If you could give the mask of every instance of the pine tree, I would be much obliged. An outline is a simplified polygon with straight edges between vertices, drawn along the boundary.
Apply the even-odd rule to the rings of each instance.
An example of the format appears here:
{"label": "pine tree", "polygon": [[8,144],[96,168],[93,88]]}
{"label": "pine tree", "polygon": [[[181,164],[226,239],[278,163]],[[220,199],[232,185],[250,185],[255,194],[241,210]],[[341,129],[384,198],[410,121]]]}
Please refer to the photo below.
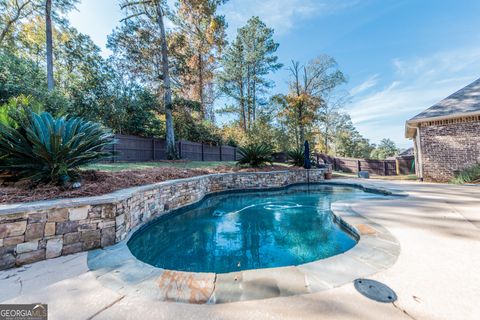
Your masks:
{"label": "pine tree", "polygon": [[176,149],[174,130],[173,115],[172,87],[169,60],[169,53],[164,20],[168,10],[166,3],[162,0],[145,0],[143,1],[126,1],[122,2],[121,7],[127,15],[122,29],[116,31],[109,39],[109,44],[119,54],[123,56],[131,71],[136,72],[145,81],[155,88],[159,99],[159,105],[165,106],[166,128],[167,159],[175,159],[178,157]]}
{"label": "pine tree", "polygon": [[53,91],[55,86],[54,81],[54,75],[53,46],[53,35],[52,20],[54,17],[58,17],[58,12],[64,13],[69,11],[73,9],[78,1],[79,0],[58,0],[53,3],[52,0],[46,0],[45,3],[46,42],[46,50],[47,72],[47,86],[49,91]]}
{"label": "pine tree", "polygon": [[265,95],[272,86],[273,88],[273,83],[268,77],[269,74],[276,71],[282,67],[282,64],[278,62],[278,58],[275,54],[279,45],[273,39],[274,30],[268,27],[257,17],[251,17],[245,26],[239,29],[236,37],[232,44],[227,48],[222,60],[222,65],[223,69],[219,76],[220,90],[226,95],[234,100],[237,104],[232,108],[223,109],[223,111],[237,113],[244,131],[252,129],[257,117],[259,107],[265,105],[267,101]]}
{"label": "pine tree", "polygon": [[226,23],[224,17],[217,14],[218,7],[228,1],[226,0],[179,0],[177,4],[177,13],[173,18],[174,22],[179,26],[179,31],[185,38],[188,51],[187,65],[191,72],[186,72],[180,80],[181,86],[181,92],[184,97],[188,99],[200,102],[202,117],[209,118],[213,118],[213,111],[212,109],[215,98],[215,93],[213,89],[213,81],[215,72],[218,67],[218,61],[223,50],[226,44]]}

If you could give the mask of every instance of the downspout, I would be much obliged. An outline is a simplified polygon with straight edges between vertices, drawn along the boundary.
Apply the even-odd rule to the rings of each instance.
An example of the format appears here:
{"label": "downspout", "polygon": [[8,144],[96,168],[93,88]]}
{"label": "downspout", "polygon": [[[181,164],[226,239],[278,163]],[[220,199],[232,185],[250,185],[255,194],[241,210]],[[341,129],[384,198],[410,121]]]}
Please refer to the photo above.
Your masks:
{"label": "downspout", "polygon": [[417,152],[418,165],[417,166],[418,168],[419,178],[422,182],[423,180],[423,157],[421,145],[420,131],[418,126],[412,126],[407,123],[407,127],[411,128],[416,130],[416,135],[414,139],[414,145]]}

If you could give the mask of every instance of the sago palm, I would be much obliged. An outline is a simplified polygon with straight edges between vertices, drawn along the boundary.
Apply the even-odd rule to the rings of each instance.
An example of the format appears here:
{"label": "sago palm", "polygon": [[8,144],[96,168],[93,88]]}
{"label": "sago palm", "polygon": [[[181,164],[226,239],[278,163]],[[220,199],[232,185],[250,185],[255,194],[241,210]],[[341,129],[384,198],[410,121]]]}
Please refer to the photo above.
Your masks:
{"label": "sago palm", "polygon": [[249,165],[253,167],[257,167],[264,164],[268,163],[273,164],[272,153],[272,148],[265,144],[259,143],[253,143],[248,145],[247,145],[238,149],[241,158],[236,162],[240,165]]}
{"label": "sago palm", "polygon": [[287,152],[287,155],[292,165],[295,166],[302,167],[304,163],[304,153],[303,148],[295,148],[297,149],[293,149]]}
{"label": "sago palm", "polygon": [[47,111],[40,114],[28,111],[16,128],[0,123],[0,156],[2,160],[0,169],[7,170],[18,174],[22,178],[27,178],[34,182],[53,182],[59,184],[63,184],[75,177],[79,166],[94,162],[111,155],[110,153],[105,151],[105,147],[114,142],[112,133],[96,123],[79,118],[53,118]]}

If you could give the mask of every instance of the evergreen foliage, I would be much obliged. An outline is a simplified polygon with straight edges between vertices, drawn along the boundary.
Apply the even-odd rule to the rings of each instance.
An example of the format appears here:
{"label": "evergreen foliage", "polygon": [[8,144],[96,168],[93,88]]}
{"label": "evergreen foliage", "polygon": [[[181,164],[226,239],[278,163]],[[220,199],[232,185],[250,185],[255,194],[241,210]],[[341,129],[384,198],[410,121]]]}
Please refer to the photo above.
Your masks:
{"label": "evergreen foliage", "polygon": [[16,117],[17,128],[0,122],[0,149],[1,169],[7,170],[17,173],[20,177],[29,179],[34,182],[52,182],[63,185],[75,179],[78,167],[100,160],[111,154],[104,151],[104,147],[113,143],[112,134],[98,124],[78,118],[54,118],[51,114],[44,112],[40,114],[27,110],[25,113]]}
{"label": "evergreen foliage", "polygon": [[240,155],[240,160],[237,161],[237,164],[242,165],[248,165],[252,167],[258,167],[267,164],[273,164],[272,153],[272,148],[265,144],[259,143],[251,143],[239,148],[238,151]]}

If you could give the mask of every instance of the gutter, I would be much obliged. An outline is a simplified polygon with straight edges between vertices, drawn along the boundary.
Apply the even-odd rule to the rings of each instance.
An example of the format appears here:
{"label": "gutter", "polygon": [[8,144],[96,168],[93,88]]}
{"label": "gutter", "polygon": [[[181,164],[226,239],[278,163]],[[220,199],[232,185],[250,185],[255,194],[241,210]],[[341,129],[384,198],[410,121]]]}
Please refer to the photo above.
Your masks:
{"label": "gutter", "polygon": [[409,131],[409,129],[413,129],[417,125],[424,122],[434,121],[438,121],[454,119],[458,119],[475,116],[480,116],[480,110],[478,111],[468,112],[451,114],[449,115],[439,116],[420,118],[413,118],[407,121],[406,122],[405,138],[413,138],[414,134],[413,133]]}
{"label": "gutter", "polygon": [[423,181],[423,163],[422,150],[421,145],[420,130],[418,126],[411,126],[408,121],[407,123],[406,121],[406,126],[407,128],[416,130],[416,135],[410,138],[414,139],[414,148],[416,152],[416,156],[415,158],[417,163],[416,164],[416,171],[418,172],[418,176],[421,181]]}
{"label": "gutter", "polygon": [[480,111],[474,111],[470,112],[467,112],[457,113],[441,116],[428,117],[424,118],[419,118],[417,119],[413,118],[407,121],[407,125],[410,124],[414,124],[422,122],[433,121],[446,120],[448,119],[461,118],[480,115]]}

